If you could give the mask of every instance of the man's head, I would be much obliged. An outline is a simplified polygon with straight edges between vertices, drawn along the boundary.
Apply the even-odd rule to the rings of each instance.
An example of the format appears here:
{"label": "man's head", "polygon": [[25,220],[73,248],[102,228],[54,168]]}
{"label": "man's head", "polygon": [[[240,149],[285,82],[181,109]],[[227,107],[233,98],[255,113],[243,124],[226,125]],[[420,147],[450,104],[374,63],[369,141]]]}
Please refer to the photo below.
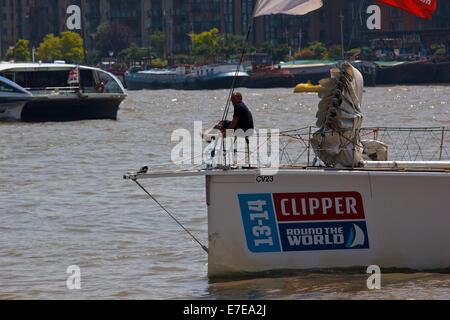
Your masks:
{"label": "man's head", "polygon": [[232,100],[233,105],[235,105],[242,102],[243,100],[242,94],[238,92],[237,92],[233,93],[233,94],[231,98],[231,102]]}

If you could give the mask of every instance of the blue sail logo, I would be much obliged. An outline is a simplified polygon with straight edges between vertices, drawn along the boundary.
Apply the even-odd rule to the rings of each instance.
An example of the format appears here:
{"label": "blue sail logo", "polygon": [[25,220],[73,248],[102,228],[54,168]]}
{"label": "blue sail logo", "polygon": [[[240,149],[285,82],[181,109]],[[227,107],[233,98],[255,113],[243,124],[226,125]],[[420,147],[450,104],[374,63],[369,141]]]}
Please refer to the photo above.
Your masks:
{"label": "blue sail logo", "polygon": [[364,246],[366,239],[365,233],[358,225],[354,224],[353,225],[353,226],[350,230],[349,238],[348,239],[346,245],[347,248],[354,248],[360,246]]}

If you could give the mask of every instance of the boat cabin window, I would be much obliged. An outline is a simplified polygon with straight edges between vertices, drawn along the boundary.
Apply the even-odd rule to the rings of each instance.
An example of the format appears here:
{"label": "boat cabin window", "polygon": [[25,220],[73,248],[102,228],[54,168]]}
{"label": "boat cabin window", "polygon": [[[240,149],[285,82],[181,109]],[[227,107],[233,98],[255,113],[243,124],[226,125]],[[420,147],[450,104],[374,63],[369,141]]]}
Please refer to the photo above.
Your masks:
{"label": "boat cabin window", "polygon": [[[79,88],[86,93],[123,93],[123,91],[115,79],[106,73],[89,69],[81,69],[79,72],[79,84],[68,84],[70,68],[65,70],[50,70],[28,71],[12,71],[6,72],[2,75],[20,86],[31,91],[64,90],[74,90]],[[100,86],[101,91],[98,90]]]}
{"label": "boat cabin window", "polygon": [[80,70],[80,83],[81,87],[86,88],[92,87],[91,88],[95,87],[95,81],[94,79],[92,70]]}
{"label": "boat cabin window", "polygon": [[62,71],[34,71],[14,72],[14,77],[13,81],[22,87],[32,90],[44,90],[47,88],[58,88],[69,87],[68,82],[67,84],[69,71],[67,69]]}
{"label": "boat cabin window", "polygon": [[21,91],[8,84],[0,82],[0,92],[17,93],[22,93]]}
{"label": "boat cabin window", "polygon": [[97,83],[101,83],[102,82],[104,86],[104,91],[102,92],[109,93],[119,93],[119,94],[123,93],[123,91],[116,80],[108,74],[104,72],[96,71],[96,75],[95,76]]}

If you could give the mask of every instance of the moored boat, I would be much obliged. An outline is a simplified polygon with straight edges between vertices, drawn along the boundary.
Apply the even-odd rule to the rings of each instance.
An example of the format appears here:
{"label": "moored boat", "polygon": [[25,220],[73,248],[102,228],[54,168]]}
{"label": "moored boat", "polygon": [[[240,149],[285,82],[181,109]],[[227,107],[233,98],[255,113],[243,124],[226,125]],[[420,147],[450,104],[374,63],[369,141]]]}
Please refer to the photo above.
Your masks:
{"label": "moored boat", "polygon": [[117,119],[119,106],[126,96],[125,90],[119,80],[113,75],[101,69],[83,66],[60,63],[1,63],[0,68],[0,75],[10,80],[18,87],[30,93],[32,97],[25,102],[21,111],[14,114],[14,119],[31,122],[50,121],[67,121],[97,119]]}
{"label": "moored boat", "polygon": [[367,86],[374,86],[376,85],[378,68],[376,64],[374,62],[362,60],[356,60],[351,62],[351,64],[361,72],[363,76],[364,80],[364,85]]}
{"label": "moored boat", "polygon": [[221,89],[230,87],[234,80],[237,87],[241,86],[244,81],[249,77],[248,73],[244,71],[243,67],[233,63],[221,63],[217,64],[205,65],[197,67],[192,67],[188,65],[184,66],[179,66],[174,69],[153,69],[147,70],[131,69],[125,75],[125,82],[129,90],[156,89],[170,89],[187,90],[210,89]]}
{"label": "moored boat", "polygon": [[336,66],[338,62],[331,60],[295,60],[278,64],[280,68],[289,71],[289,73],[293,75],[295,83],[305,83],[309,81],[316,84],[322,79],[330,75],[330,70]]}
{"label": "moored boat", "polygon": [[437,83],[450,83],[450,58],[448,58],[447,61],[442,61],[436,62],[437,73],[436,78],[437,76]]}
{"label": "moored boat", "polygon": [[426,84],[438,82],[437,71],[438,71],[437,64],[430,61],[375,61],[375,63],[378,67],[376,79],[376,83],[387,85],[391,84],[395,85],[408,84]]}
{"label": "moored boat", "polygon": [[280,67],[265,66],[254,69],[249,72],[249,78],[244,81],[243,86],[247,88],[291,88],[294,84],[295,80],[295,76],[286,69],[283,69]]}

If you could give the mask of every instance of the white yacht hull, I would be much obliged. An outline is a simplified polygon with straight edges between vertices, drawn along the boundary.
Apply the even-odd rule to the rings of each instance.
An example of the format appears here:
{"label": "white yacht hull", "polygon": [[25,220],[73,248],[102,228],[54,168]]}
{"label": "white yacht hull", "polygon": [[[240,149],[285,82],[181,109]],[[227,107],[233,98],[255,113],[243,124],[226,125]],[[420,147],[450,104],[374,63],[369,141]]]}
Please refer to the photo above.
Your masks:
{"label": "white yacht hull", "polygon": [[261,177],[254,171],[232,171],[207,175],[207,192],[209,239],[209,257],[208,270],[209,278],[282,269],[286,270],[357,267],[377,265],[382,268],[441,269],[450,268],[450,196],[450,175],[448,171],[429,172],[373,171],[348,171],[287,169],[272,177]]}

